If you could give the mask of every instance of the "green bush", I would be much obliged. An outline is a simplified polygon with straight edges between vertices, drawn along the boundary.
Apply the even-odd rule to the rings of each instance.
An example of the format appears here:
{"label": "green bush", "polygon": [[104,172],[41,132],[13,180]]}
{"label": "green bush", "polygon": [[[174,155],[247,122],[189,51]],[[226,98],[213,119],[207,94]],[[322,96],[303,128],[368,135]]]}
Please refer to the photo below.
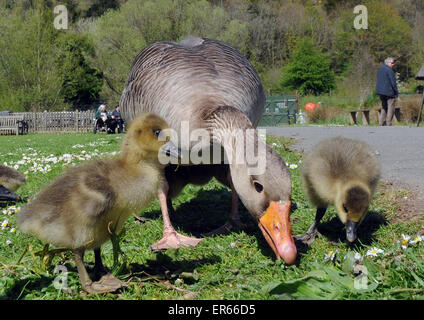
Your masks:
{"label": "green bush", "polygon": [[335,85],[335,76],[330,67],[330,61],[327,56],[318,50],[310,39],[306,38],[299,42],[291,59],[288,65],[282,68],[282,78],[280,82],[280,87],[290,90],[298,90],[300,95],[318,95],[322,93],[328,93]]}

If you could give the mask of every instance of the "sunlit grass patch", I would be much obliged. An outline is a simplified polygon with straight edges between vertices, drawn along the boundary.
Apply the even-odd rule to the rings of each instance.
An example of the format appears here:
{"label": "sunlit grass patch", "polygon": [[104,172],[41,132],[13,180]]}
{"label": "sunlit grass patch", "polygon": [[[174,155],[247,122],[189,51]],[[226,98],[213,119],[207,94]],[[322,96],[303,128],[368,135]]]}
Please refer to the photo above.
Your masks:
{"label": "sunlit grass patch", "polygon": [[[16,219],[21,208],[44,186],[71,166],[104,156],[109,157],[118,152],[123,135],[63,134],[31,134],[23,136],[0,136],[0,162],[16,165],[21,173],[27,172],[27,184],[16,191],[25,201],[5,204],[0,211],[0,298],[13,299],[269,299],[424,299],[424,246],[421,221],[394,219],[399,211],[398,199],[407,196],[406,191],[381,188],[371,203],[370,212],[359,231],[359,241],[352,246],[342,241],[344,227],[338,220],[335,210],[331,206],[322,222],[322,234],[307,248],[300,249],[296,264],[288,266],[277,260],[251,217],[244,207],[240,207],[241,218],[247,227],[224,235],[208,237],[196,247],[175,249],[160,253],[150,251],[149,246],[162,237],[163,226],[159,203],[156,199],[149,207],[136,214],[150,219],[143,223],[136,222],[132,217],[125,223],[125,232],[121,236],[121,247],[127,258],[126,264],[119,270],[117,276],[129,285],[117,294],[87,295],[82,294],[75,265],[69,252],[60,253],[53,260],[50,268],[43,269],[40,262],[43,243],[30,235],[24,234],[16,227]],[[188,185],[173,203],[176,213],[171,218],[178,232],[200,236],[202,231],[209,231],[225,223],[231,208],[231,192],[214,179],[205,186]],[[303,155],[290,149],[292,139],[267,136],[267,142],[283,157],[289,168],[292,180],[292,230],[294,235],[303,234],[314,220],[315,208],[309,204],[303,193],[300,178]],[[66,288],[58,291],[54,282],[61,273],[53,271],[58,264],[66,267]],[[108,241],[102,248],[102,256],[106,266],[113,267],[112,244]],[[86,260],[90,269],[94,264],[93,252],[86,252]],[[51,170],[29,170],[36,162],[44,169],[47,163]]]}

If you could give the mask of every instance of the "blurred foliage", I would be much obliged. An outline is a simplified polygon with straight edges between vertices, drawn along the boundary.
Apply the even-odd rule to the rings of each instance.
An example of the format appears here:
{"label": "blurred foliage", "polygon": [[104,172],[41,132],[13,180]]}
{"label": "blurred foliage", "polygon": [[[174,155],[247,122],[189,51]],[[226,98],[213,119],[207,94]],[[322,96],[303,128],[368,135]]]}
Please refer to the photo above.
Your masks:
{"label": "blurred foliage", "polygon": [[[157,41],[180,41],[189,34],[221,40],[230,44],[246,56],[259,73],[267,93],[298,90],[307,93],[317,94],[331,90],[332,95],[355,97],[359,105],[363,105],[373,90],[377,66],[388,56],[397,58],[396,71],[400,80],[415,87],[405,87],[405,92],[413,91],[417,87],[410,80],[423,64],[424,47],[424,3],[419,0],[365,0],[360,3],[368,8],[368,29],[358,31],[352,26],[356,15],[353,11],[355,4],[350,1],[312,0],[265,1],[261,0],[94,0],[0,0],[0,109],[23,110],[46,110],[76,108],[95,103],[100,100],[112,105],[118,102],[134,58],[145,47]],[[305,77],[314,78],[323,76],[314,74],[329,65],[329,83],[320,82],[318,89],[304,85],[306,81],[287,83],[289,65],[296,64],[298,47],[308,37],[314,45],[314,53],[324,57],[320,68],[304,69]],[[69,30],[56,30],[53,26],[54,15],[53,8],[58,4],[64,4],[68,10]]]}

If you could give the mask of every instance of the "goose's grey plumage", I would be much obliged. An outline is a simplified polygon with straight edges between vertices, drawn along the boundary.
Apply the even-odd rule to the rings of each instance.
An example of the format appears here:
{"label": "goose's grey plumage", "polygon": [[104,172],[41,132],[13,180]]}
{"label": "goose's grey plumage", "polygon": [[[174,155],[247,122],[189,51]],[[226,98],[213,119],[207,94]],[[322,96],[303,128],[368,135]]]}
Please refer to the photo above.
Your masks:
{"label": "goose's grey plumage", "polygon": [[[188,124],[191,132],[196,129],[205,129],[212,133],[216,130],[253,129],[257,126],[264,109],[265,97],[261,82],[254,68],[240,52],[229,45],[220,41],[190,36],[179,43],[169,42],[160,42],[152,44],[141,51],[135,59],[120,100],[123,117],[129,122],[141,112],[154,112],[163,117],[178,134],[181,142],[181,129]],[[206,182],[214,175],[233,190],[232,219],[237,215],[237,194],[252,215],[258,222],[266,238],[276,254],[287,262],[292,263],[296,256],[296,250],[290,232],[288,204],[291,200],[291,181],[290,174],[282,158],[271,148],[258,138],[255,132],[255,146],[260,145],[264,147],[266,158],[266,169],[264,174],[250,175],[247,165],[229,165],[216,166],[211,170],[205,170],[199,173],[203,176],[169,184],[169,193],[174,195],[182,188],[181,184],[202,180]],[[152,249],[165,249],[174,245],[197,245],[195,238],[185,243],[178,241],[178,235],[172,227],[165,226],[163,240],[153,246]],[[270,213],[276,220],[267,220],[269,225],[264,229],[261,220],[272,201],[279,202],[282,209],[277,214]],[[221,145],[227,155],[229,149],[235,146],[235,142],[222,133],[213,136],[221,141]],[[160,203],[164,219],[169,220],[166,204]],[[169,181],[178,181],[181,174],[177,171]],[[190,149],[195,142],[186,145],[180,145],[184,156],[184,149]],[[202,145],[204,150],[210,148],[210,144]],[[277,231],[282,225],[286,226],[283,230]],[[168,235],[174,239],[169,242]]]}
{"label": "goose's grey plumage", "polygon": [[196,113],[205,106],[232,106],[245,113],[255,128],[264,110],[265,96],[261,82],[256,72],[250,63],[241,53],[225,43],[216,40],[191,37],[187,40],[179,43],[167,42],[159,42],[153,44],[141,51],[135,59],[120,101],[123,115],[126,119],[131,120],[141,112],[154,112],[168,120],[171,128],[179,129],[182,121],[189,120],[193,128],[202,126],[197,117]]}
{"label": "goose's grey plumage", "polygon": [[340,219],[346,226],[346,237],[352,243],[356,238],[356,228],[363,220],[366,214],[380,177],[380,166],[375,153],[365,142],[342,137],[335,137],[321,141],[311,152],[306,155],[302,165],[301,173],[303,186],[306,194],[311,203],[318,208],[315,220],[311,227],[301,239],[310,244],[316,234],[316,227],[330,204],[335,206]]}

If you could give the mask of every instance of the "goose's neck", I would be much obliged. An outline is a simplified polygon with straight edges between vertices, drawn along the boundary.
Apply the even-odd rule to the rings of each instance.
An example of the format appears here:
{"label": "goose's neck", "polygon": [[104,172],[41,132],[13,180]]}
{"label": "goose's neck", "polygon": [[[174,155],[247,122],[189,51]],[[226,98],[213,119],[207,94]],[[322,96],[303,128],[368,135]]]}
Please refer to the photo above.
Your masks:
{"label": "goose's neck", "polygon": [[265,142],[261,139],[247,116],[236,108],[227,106],[218,107],[210,113],[206,122],[208,131],[209,130],[214,141],[220,144],[224,149],[232,171],[239,169],[245,171],[248,167],[251,174],[259,173],[264,171],[263,166],[266,166],[266,159],[258,160],[262,156],[266,156],[266,150],[267,146]]}
{"label": "goose's neck", "polygon": [[210,109],[208,115],[205,115],[208,130],[227,130],[242,129],[244,130],[249,129],[253,129],[252,124],[246,115],[235,107],[227,106],[221,106]]}
{"label": "goose's neck", "polygon": [[242,133],[245,134],[247,130],[252,131],[252,133],[257,134],[251,122],[245,114],[236,108],[228,106],[220,106],[207,110],[208,114],[205,117],[206,128],[211,132],[213,139],[216,139],[220,141],[224,148],[232,147],[236,143],[236,139],[228,139],[232,136],[234,137]]}

